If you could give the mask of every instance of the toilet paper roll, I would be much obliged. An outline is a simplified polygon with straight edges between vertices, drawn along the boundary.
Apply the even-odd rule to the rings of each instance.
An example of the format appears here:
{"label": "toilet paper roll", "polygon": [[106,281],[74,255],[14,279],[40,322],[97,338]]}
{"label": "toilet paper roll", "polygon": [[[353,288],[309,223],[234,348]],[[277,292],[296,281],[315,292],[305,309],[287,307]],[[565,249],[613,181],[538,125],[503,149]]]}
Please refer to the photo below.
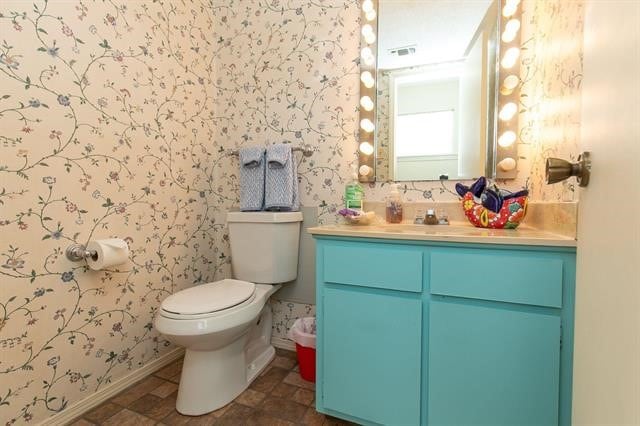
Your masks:
{"label": "toilet paper roll", "polygon": [[119,239],[104,239],[100,240],[90,241],[86,248],[90,251],[95,251],[96,255],[87,258],[87,265],[93,270],[99,270],[127,262],[129,257],[129,250],[126,241]]}

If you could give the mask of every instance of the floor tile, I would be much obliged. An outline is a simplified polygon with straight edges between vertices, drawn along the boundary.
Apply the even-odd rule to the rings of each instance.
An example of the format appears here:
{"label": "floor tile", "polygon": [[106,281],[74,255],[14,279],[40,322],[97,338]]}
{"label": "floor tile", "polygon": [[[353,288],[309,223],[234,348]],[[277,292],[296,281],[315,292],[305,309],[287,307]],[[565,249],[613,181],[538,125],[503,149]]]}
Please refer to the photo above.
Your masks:
{"label": "floor tile", "polygon": [[150,394],[146,394],[137,400],[129,404],[128,408],[141,414],[146,415],[150,411],[157,405],[162,402],[163,399],[154,395]]}
{"label": "floor tile", "polygon": [[170,378],[168,380],[174,383],[179,384],[181,377],[181,373],[178,373],[174,376],[173,376]]}
{"label": "floor tile", "polygon": [[213,411],[211,414],[216,417],[222,417],[233,405],[233,403],[230,403],[225,406],[220,408],[220,409]]}
{"label": "floor tile", "polygon": [[172,362],[158,371],[153,374],[156,376],[168,380],[180,374],[182,370],[183,360],[182,358]]}
{"label": "floor tile", "polygon": [[282,349],[280,348],[275,348],[277,357],[278,356],[280,356],[292,359],[297,360],[297,354],[295,351]]}
{"label": "floor tile", "polygon": [[288,357],[282,356],[276,356],[272,362],[272,366],[279,367],[284,369],[291,370],[296,364],[296,360]]}
{"label": "floor tile", "polygon": [[[161,420],[161,423],[168,426],[182,426],[186,425],[186,424],[195,417],[189,416],[185,416],[179,413],[174,409],[170,414]],[[212,424],[212,422],[209,423]]]}
{"label": "floor tile", "polygon": [[254,414],[255,410],[253,408],[245,406],[240,404],[232,403],[231,406],[224,415],[216,419],[215,425],[229,426],[233,426],[244,425],[249,417]]}
{"label": "floor tile", "polygon": [[166,381],[153,390],[150,393],[161,398],[165,398],[178,390],[178,384],[168,381]]}
{"label": "floor tile", "polygon": [[154,376],[149,376],[110,400],[112,402],[126,407],[130,404],[152,391],[157,387],[161,385],[164,381]]}
{"label": "floor tile", "polygon": [[115,414],[119,411],[123,409],[123,407],[119,405],[115,404],[111,402],[106,402],[89,411],[83,415],[83,418],[91,422],[98,424],[102,422]]}
{"label": "floor tile", "polygon": [[152,419],[127,409],[124,409],[119,412],[102,423],[101,424],[105,426],[151,426],[155,425],[156,421]]}
{"label": "floor tile", "polygon": [[251,389],[261,392],[266,393],[270,392],[273,388],[285,378],[288,373],[288,370],[276,367],[272,367],[266,374],[259,377],[251,384]]}
{"label": "floor tile", "polygon": [[284,380],[284,384],[285,383],[300,387],[310,390],[315,390],[315,383],[307,381],[303,379],[298,372],[293,371],[288,373]]}
{"label": "floor tile", "polygon": [[307,389],[302,388],[298,388],[294,394],[291,398],[293,401],[307,406],[311,404],[315,399],[315,392]]}
{"label": "floor tile", "polygon": [[325,415],[316,411],[314,407],[309,407],[306,412],[302,420],[302,424],[310,426],[322,426],[325,420]]}
{"label": "floor tile", "polygon": [[259,408],[267,414],[278,418],[294,422],[301,421],[307,411],[307,407],[297,403],[288,399],[280,398],[269,396],[262,403]]}
{"label": "floor tile", "polygon": [[263,411],[259,410],[253,414],[246,419],[244,425],[249,426],[294,426],[295,423],[282,419],[277,418],[270,415]]}
{"label": "floor tile", "polygon": [[258,406],[266,396],[264,393],[250,389],[246,389],[242,394],[235,399],[235,402],[242,404],[247,406],[254,407]]}
{"label": "floor tile", "polygon": [[323,424],[323,426],[358,426],[358,424],[344,420],[329,416],[325,416],[325,420]]}
{"label": "floor tile", "polygon": [[83,419],[79,419],[69,424],[68,426],[95,426],[95,423],[93,423],[87,420]]}
{"label": "floor tile", "polygon": [[160,420],[172,413],[175,409],[177,393],[164,399],[151,394],[147,394],[134,402],[128,408],[153,419]]}
{"label": "floor tile", "polygon": [[345,425],[350,423],[329,417],[316,412],[313,403],[315,399],[315,384],[303,380],[299,375],[295,352],[277,349],[277,355],[266,370],[254,381],[252,385],[231,403],[213,412],[200,416],[184,416],[177,412],[175,408],[183,360],[173,362],[154,374],[140,381],[86,414],[71,426],[145,426],[149,425],[166,426],[199,426],[220,425],[241,426],[248,425],[281,426],[301,425],[316,426]]}
{"label": "floor tile", "polygon": [[193,417],[192,416],[186,424],[188,426],[205,426],[216,425],[219,419],[220,418],[210,413],[205,415]]}
{"label": "floor tile", "polygon": [[289,384],[282,382],[274,387],[270,393],[273,396],[284,398],[291,398],[299,388],[299,387]]}

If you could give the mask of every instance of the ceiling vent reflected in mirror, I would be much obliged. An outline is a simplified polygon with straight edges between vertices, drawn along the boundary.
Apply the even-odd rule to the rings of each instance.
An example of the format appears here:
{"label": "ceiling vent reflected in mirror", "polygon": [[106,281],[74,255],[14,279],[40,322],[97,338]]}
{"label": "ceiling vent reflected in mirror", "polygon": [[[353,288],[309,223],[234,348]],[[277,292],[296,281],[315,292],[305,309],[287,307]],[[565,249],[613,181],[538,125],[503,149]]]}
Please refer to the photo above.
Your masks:
{"label": "ceiling vent reflected in mirror", "polygon": [[388,50],[389,55],[400,56],[405,56],[414,55],[416,52],[416,46],[415,44],[413,45],[406,46],[394,48]]}

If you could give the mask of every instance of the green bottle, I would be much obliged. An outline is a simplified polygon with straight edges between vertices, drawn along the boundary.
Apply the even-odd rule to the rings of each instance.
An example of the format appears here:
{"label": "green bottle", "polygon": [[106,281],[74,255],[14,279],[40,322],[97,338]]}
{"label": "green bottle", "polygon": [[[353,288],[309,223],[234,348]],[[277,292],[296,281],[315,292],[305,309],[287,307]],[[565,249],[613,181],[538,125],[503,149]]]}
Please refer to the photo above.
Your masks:
{"label": "green bottle", "polygon": [[357,209],[361,210],[363,207],[364,193],[364,189],[358,180],[357,172],[353,169],[352,177],[352,181],[346,185],[345,190],[345,202],[346,208],[353,209]]}

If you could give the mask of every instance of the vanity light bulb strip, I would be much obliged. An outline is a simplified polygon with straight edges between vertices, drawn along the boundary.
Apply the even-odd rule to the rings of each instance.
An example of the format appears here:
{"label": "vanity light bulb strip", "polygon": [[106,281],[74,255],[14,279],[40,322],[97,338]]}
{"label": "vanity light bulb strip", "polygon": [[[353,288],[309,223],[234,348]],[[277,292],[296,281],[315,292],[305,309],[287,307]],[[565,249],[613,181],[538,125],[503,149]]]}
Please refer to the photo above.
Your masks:
{"label": "vanity light bulb strip", "polygon": [[497,123],[496,171],[496,178],[515,178],[517,173],[517,149],[518,115],[520,100],[519,86],[521,81],[519,77],[520,63],[521,13],[520,0],[502,0],[502,4],[500,24],[500,67],[506,75],[502,81],[499,88],[497,110]]}
{"label": "vanity light bulb strip", "polygon": [[361,0],[361,19],[362,25],[361,29],[360,72],[360,113],[358,149],[357,153],[359,161],[358,175],[361,182],[375,182],[375,145],[374,147],[376,124],[375,116],[376,94],[376,78],[377,24],[377,14],[378,0]]}

